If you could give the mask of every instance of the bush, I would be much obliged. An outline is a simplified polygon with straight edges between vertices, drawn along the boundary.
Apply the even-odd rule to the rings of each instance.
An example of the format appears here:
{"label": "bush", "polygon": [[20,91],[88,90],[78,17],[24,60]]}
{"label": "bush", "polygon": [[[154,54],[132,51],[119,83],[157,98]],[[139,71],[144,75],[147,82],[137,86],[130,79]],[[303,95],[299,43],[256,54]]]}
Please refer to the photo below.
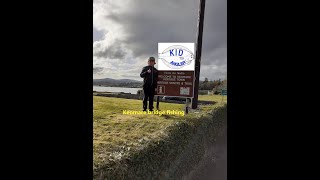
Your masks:
{"label": "bush", "polygon": [[207,95],[208,94],[208,90],[199,90],[198,93],[198,95]]}

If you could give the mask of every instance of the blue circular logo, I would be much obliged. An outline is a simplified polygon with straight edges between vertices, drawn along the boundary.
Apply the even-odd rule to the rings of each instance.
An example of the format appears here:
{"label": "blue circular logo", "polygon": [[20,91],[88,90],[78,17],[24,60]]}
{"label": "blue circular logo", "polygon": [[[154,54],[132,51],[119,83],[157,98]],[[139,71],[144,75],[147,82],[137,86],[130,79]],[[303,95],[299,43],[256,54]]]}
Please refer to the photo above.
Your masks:
{"label": "blue circular logo", "polygon": [[179,69],[187,65],[191,64],[192,60],[194,60],[194,54],[187,48],[183,46],[179,45],[175,45],[167,48],[161,53],[157,54],[159,55],[158,59],[161,59],[164,63],[167,66],[173,69]]}

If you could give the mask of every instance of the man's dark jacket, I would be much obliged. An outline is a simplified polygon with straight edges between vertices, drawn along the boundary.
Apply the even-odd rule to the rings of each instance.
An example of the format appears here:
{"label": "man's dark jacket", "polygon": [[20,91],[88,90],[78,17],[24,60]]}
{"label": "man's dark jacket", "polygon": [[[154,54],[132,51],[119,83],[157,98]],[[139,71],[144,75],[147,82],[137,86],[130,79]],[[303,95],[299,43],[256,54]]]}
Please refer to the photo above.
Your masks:
{"label": "man's dark jacket", "polygon": [[[158,71],[155,67],[151,66],[145,66],[142,70],[139,77],[144,78],[143,85],[144,89],[146,87],[151,87],[152,85],[152,88],[156,88],[157,86],[157,81]],[[150,73],[146,72],[148,71],[149,68],[151,71]]]}

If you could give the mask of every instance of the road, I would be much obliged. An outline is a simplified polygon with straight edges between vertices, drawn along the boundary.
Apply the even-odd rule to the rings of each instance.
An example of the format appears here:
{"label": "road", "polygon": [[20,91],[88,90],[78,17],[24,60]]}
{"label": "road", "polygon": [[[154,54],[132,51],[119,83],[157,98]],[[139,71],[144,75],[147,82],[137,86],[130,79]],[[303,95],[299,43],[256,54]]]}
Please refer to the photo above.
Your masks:
{"label": "road", "polygon": [[189,176],[183,179],[188,180],[227,180],[227,130],[225,130],[222,136],[218,137],[216,141],[215,145],[209,148],[203,160],[199,163],[198,167],[193,170],[189,175]]}

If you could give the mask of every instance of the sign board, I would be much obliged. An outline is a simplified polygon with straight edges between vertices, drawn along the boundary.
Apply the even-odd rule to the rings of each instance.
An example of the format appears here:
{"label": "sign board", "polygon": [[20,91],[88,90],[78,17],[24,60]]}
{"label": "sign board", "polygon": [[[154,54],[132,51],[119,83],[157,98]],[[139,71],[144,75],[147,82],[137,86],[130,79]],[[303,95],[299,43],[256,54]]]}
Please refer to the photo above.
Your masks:
{"label": "sign board", "polygon": [[189,97],[193,97],[194,81],[194,71],[158,71],[157,91],[155,95],[164,96]]}
{"label": "sign board", "polygon": [[222,90],[221,94],[223,95],[227,95],[227,90],[225,89],[223,90]]}
{"label": "sign board", "polygon": [[190,71],[194,71],[195,69],[195,62],[194,43],[158,43],[158,70],[163,70]]}
{"label": "sign board", "polygon": [[195,60],[194,49],[194,43],[158,43],[158,83],[157,90],[155,95],[164,96],[187,97],[193,97],[194,81]]}

